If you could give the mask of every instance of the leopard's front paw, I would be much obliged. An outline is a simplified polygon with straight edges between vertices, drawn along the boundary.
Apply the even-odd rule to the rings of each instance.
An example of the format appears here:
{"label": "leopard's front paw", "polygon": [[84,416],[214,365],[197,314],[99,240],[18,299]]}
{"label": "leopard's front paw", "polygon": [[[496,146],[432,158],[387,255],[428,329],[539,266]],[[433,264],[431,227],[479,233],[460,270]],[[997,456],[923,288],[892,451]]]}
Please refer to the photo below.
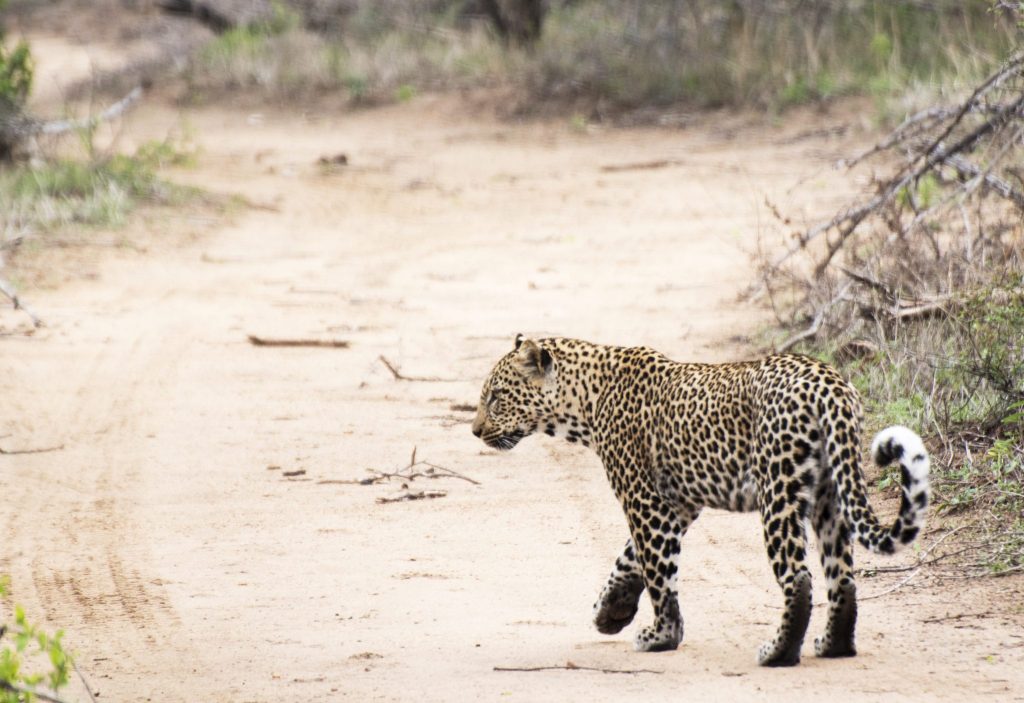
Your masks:
{"label": "leopard's front paw", "polygon": [[611,635],[619,632],[634,619],[638,608],[639,600],[644,588],[641,579],[637,578],[622,581],[606,587],[598,601],[594,606],[594,623],[599,632]]}

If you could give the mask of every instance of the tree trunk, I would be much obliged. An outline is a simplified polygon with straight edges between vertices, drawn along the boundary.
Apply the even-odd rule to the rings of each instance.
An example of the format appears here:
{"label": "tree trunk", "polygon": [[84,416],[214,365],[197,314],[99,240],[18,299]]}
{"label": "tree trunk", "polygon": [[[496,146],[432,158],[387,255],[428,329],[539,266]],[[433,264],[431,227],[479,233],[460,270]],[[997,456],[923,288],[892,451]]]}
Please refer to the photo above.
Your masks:
{"label": "tree trunk", "polygon": [[482,0],[481,7],[491,20],[498,34],[506,41],[523,46],[533,45],[541,35],[546,6],[544,0]]}

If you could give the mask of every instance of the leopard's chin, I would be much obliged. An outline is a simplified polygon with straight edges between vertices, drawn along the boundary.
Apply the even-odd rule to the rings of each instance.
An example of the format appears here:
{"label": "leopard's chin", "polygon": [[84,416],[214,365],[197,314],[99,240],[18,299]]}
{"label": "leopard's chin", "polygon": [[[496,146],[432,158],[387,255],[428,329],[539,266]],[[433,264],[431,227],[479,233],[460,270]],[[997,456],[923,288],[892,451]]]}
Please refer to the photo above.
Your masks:
{"label": "leopard's chin", "polygon": [[509,451],[514,448],[525,435],[521,432],[517,431],[512,433],[498,435],[483,439],[487,445],[500,451]]}

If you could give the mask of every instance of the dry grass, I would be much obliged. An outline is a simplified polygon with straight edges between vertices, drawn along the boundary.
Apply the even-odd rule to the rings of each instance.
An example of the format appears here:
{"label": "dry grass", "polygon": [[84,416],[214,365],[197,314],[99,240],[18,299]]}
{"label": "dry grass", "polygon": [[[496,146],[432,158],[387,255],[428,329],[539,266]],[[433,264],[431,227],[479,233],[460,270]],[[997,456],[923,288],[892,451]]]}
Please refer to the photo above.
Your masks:
{"label": "dry grass", "polygon": [[[988,0],[925,3],[882,0],[848,3],[819,0],[748,0],[731,4],[706,0],[587,0],[552,4],[540,41],[528,48],[508,46],[497,39],[482,20],[467,21],[454,10],[458,3],[388,3],[389,11],[365,2],[337,36],[314,34],[300,28],[298,21],[231,30],[193,60],[188,76],[194,99],[204,99],[230,89],[257,90],[263,98],[283,99],[328,92],[344,95],[353,102],[403,99],[416,91],[500,85],[518,89],[524,106],[572,105],[586,108],[597,115],[681,103],[693,106],[748,105],[775,108],[854,93],[889,98],[935,94],[937,87],[964,85],[993,67],[1015,41],[1016,26],[992,12]],[[885,108],[898,111],[905,106],[897,99]]]}

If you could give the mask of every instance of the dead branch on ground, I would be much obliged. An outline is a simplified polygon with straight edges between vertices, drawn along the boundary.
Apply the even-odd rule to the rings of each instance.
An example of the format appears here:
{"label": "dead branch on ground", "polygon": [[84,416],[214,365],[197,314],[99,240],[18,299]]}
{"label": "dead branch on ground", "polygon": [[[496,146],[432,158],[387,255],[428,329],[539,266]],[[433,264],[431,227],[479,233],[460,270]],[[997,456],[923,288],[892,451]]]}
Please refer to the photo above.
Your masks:
{"label": "dead branch on ground", "polygon": [[920,620],[921,623],[930,624],[960,620],[968,618],[977,618],[982,619],[996,616],[998,614],[990,610],[981,612],[969,613],[961,613],[953,615],[949,615],[940,617],[931,617]]}
{"label": "dead branch on ground", "polygon": [[12,285],[4,279],[0,277],[0,292],[11,301],[14,309],[23,311],[30,319],[34,328],[39,328],[44,325],[43,321],[26,305]]}
{"label": "dead branch on ground", "polygon": [[351,342],[344,340],[326,340],[298,338],[272,338],[262,337],[250,334],[247,339],[253,346],[262,347],[297,347],[320,348],[350,348]]}
{"label": "dead branch on ground", "polygon": [[57,697],[33,688],[20,687],[7,681],[0,680],[0,689],[5,690],[16,695],[18,700],[30,700],[34,698],[52,703],[66,703],[63,699]]}
{"label": "dead branch on ground", "polygon": [[429,490],[424,490],[417,492],[413,492],[407,491],[397,496],[391,497],[378,497],[375,501],[379,504],[386,504],[444,497],[447,495],[447,491]]}
{"label": "dead branch on ground", "polygon": [[[381,471],[373,468],[367,469],[372,475],[362,479],[326,479],[318,481],[318,485],[337,484],[360,485],[378,485],[388,483],[394,480],[402,481],[402,488],[407,488],[407,484],[412,482],[419,478],[431,480],[452,478],[465,481],[475,485],[482,485],[479,481],[446,467],[423,460],[417,460],[417,450],[414,446],[408,465],[393,472]],[[421,496],[425,497],[440,497],[438,496]]]}
{"label": "dead branch on ground", "polygon": [[380,354],[379,359],[382,363],[389,371],[396,380],[411,382],[455,382],[457,379],[442,378],[438,377],[410,376],[402,374],[396,366],[384,356]]}
{"label": "dead branch on ground", "polygon": [[880,598],[899,590],[905,586],[919,574],[922,568],[918,567],[913,570],[907,577],[895,585],[881,592],[867,596],[861,596],[857,599],[862,602],[868,600]]}
{"label": "dead branch on ground", "polygon": [[622,164],[610,164],[601,166],[599,171],[607,173],[612,173],[639,170],[655,170],[675,166],[680,166],[685,165],[684,161],[676,159],[660,159],[651,161],[626,163]]}
{"label": "dead branch on ground", "polygon": [[665,672],[661,670],[643,669],[613,669],[578,665],[571,661],[567,661],[565,665],[557,665],[530,667],[506,667],[494,666],[492,671],[503,672],[537,672],[557,670],[578,671],[589,671],[610,674],[654,674],[659,675]]}
{"label": "dead branch on ground", "polygon": [[7,450],[1,447],[0,448],[0,455],[4,455],[8,456],[15,455],[40,454],[64,450],[64,444],[54,446],[41,448],[17,450]]}

